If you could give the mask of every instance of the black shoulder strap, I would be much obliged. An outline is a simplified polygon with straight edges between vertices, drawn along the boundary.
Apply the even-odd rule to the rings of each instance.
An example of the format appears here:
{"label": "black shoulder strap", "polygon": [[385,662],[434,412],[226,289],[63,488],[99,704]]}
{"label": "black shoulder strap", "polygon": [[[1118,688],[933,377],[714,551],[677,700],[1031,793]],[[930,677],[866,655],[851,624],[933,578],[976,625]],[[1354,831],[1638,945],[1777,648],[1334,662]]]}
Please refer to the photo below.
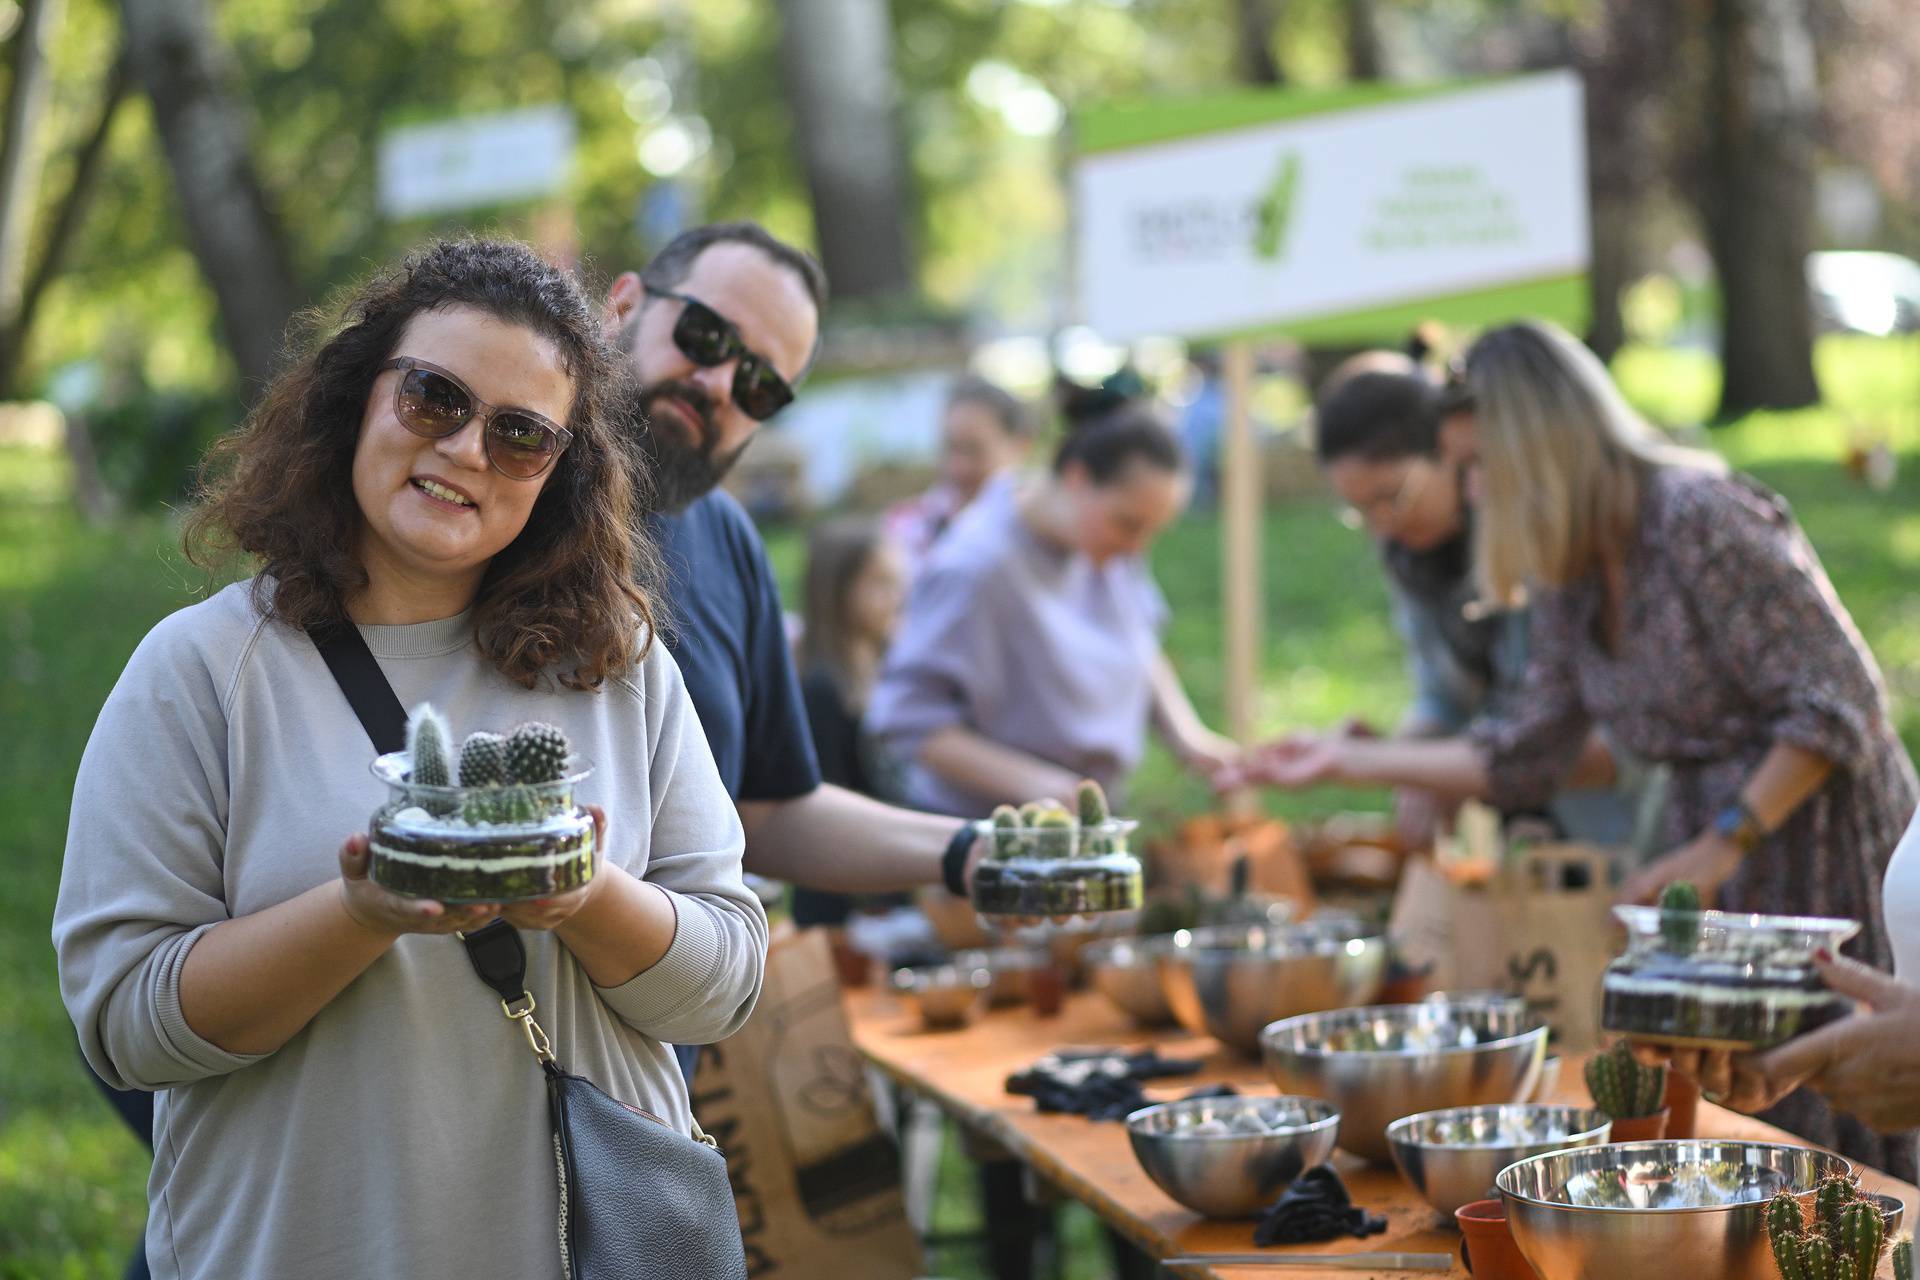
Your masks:
{"label": "black shoulder strap", "polygon": [[407,715],[356,625],[347,620],[322,628],[314,628],[308,633],[379,753],[405,750]]}
{"label": "black shoulder strap", "polygon": [[[347,620],[330,626],[310,630],[310,636],[378,752],[400,751],[406,747],[406,713],[356,625]],[[516,929],[502,920],[496,920],[480,929],[460,937],[478,977],[510,1005],[525,994],[526,949]]]}

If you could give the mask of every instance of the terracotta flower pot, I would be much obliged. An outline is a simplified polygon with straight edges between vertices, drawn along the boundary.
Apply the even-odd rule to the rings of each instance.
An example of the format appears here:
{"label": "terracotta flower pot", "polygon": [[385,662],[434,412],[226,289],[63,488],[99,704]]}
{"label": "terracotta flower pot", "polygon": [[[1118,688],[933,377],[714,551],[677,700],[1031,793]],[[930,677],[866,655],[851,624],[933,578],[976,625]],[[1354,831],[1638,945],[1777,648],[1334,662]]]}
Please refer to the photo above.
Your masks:
{"label": "terracotta flower pot", "polygon": [[1670,1117],[1663,1137],[1684,1140],[1696,1137],[1696,1116],[1700,1093],[1697,1081],[1669,1070],[1664,1102]]}
{"label": "terracotta flower pot", "polygon": [[1613,1118],[1610,1141],[1616,1143],[1660,1140],[1668,1135],[1669,1110],[1664,1107],[1657,1112],[1643,1117]]}
{"label": "terracotta flower pot", "polygon": [[1537,1280],[1537,1274],[1520,1251],[1509,1230],[1503,1201],[1491,1198],[1464,1205],[1455,1211],[1455,1218],[1463,1236],[1461,1258],[1470,1274],[1478,1280]]}

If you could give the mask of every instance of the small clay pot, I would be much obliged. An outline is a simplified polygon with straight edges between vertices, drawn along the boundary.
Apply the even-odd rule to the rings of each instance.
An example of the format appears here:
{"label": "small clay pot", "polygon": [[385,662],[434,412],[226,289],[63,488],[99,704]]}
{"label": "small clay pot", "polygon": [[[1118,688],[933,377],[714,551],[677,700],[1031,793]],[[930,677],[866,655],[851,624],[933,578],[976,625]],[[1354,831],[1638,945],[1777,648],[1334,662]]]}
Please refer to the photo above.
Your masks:
{"label": "small clay pot", "polygon": [[1060,1013],[1066,993],[1066,974],[1058,964],[1048,963],[1039,966],[1030,971],[1028,978],[1028,999],[1033,1012],[1040,1017],[1051,1017]]}
{"label": "small clay pot", "polygon": [[1668,1137],[1669,1109],[1665,1107],[1646,1117],[1613,1118],[1610,1139],[1612,1143],[1655,1141]]}
{"label": "small clay pot", "polygon": [[1685,1140],[1696,1138],[1696,1120],[1700,1091],[1697,1081],[1670,1070],[1667,1076],[1667,1084],[1664,1101],[1669,1118],[1663,1137],[1671,1139]]}
{"label": "small clay pot", "polygon": [[1537,1280],[1537,1274],[1521,1252],[1509,1231],[1503,1200],[1487,1199],[1464,1205],[1455,1211],[1455,1220],[1463,1235],[1461,1258],[1469,1273],[1479,1280]]}

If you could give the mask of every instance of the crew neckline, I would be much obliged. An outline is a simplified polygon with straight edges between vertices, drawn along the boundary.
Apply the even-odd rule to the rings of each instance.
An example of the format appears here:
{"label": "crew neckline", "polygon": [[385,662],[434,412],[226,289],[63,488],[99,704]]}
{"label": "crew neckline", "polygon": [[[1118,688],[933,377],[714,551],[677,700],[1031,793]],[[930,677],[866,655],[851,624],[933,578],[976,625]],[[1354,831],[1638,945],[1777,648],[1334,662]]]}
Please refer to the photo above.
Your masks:
{"label": "crew neckline", "polygon": [[378,657],[401,658],[436,656],[458,651],[473,641],[473,614],[470,608],[450,617],[411,624],[356,624],[371,651]]}

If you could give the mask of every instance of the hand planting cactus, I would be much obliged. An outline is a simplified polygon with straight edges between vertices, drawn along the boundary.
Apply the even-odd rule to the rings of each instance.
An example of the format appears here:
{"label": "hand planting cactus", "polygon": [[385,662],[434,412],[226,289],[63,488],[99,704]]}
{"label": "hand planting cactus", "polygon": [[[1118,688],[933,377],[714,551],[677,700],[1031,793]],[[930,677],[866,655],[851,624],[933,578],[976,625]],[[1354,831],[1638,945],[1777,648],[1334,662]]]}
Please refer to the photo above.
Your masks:
{"label": "hand planting cactus", "polygon": [[1663,1107],[1666,1084],[1665,1067],[1646,1067],[1635,1061],[1626,1042],[1617,1042],[1611,1048],[1590,1058],[1585,1069],[1586,1082],[1595,1105],[1616,1120],[1631,1119],[1655,1114]]}
{"label": "hand planting cactus", "polygon": [[986,916],[1071,917],[1139,908],[1143,897],[1141,863],[1126,852],[1125,834],[1134,824],[1112,819],[1104,795],[1096,783],[1084,782],[1076,790],[1074,811],[1053,800],[1035,800],[1016,808],[1002,804],[978,829],[990,842],[991,856],[975,869],[971,896],[977,910]]}
{"label": "hand planting cactus", "polygon": [[1836,950],[1860,928],[1856,921],[1735,915],[1699,911],[1699,893],[1690,885],[1679,883],[1669,887],[1658,908],[1620,907],[1615,912],[1629,930],[1629,951],[1609,965],[1603,983],[1602,1028],[1633,1038],[1677,1046],[1745,1051],[1768,1048],[1846,1016],[1852,1005],[1826,988],[1812,960],[1819,949]]}
{"label": "hand planting cactus", "polygon": [[453,737],[444,719],[425,703],[409,716],[408,751],[376,759],[374,770],[390,787],[390,800],[375,813],[370,832],[372,879],[393,892],[451,902],[502,902],[551,896],[586,884],[594,872],[594,835],[591,817],[574,804],[572,788],[588,772],[583,761],[571,760],[565,734],[553,725],[523,723],[507,736],[478,730],[461,742],[456,776],[448,747]]}

